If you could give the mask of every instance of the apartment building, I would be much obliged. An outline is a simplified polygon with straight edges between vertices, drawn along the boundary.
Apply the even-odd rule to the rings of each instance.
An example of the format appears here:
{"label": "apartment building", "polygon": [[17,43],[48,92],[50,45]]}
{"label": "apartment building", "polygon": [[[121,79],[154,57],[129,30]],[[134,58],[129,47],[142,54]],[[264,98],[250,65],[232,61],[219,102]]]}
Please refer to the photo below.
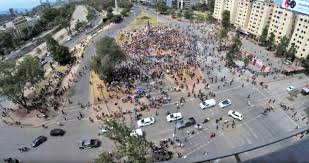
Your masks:
{"label": "apartment building", "polygon": [[258,38],[261,36],[263,29],[267,26],[269,26],[271,21],[274,4],[269,1],[265,1],[259,0],[258,1],[254,1],[252,5],[252,8],[249,20],[249,25],[248,23],[247,31]]}
{"label": "apartment building", "polygon": [[291,38],[293,30],[293,26],[295,18],[295,14],[292,11],[284,9],[277,5],[274,5],[273,13],[272,16],[269,28],[268,34],[270,34],[272,32],[274,33],[275,37],[276,44],[279,44],[282,37],[285,36],[289,39]]}
{"label": "apartment building", "polygon": [[233,24],[234,24],[235,20],[235,17],[237,13],[237,9],[239,0],[225,0],[224,3],[224,10],[226,10],[230,12],[230,23]]}
{"label": "apartment building", "polygon": [[178,8],[182,10],[189,9],[191,6],[191,0],[177,0],[177,8]]}
{"label": "apartment building", "polygon": [[290,40],[290,47],[292,43],[294,43],[297,50],[297,52],[295,56],[298,58],[304,58],[308,56],[309,54],[309,17],[308,15],[304,15],[300,14],[296,16],[296,18],[294,30],[292,36]]}
{"label": "apartment building", "polygon": [[225,0],[215,0],[214,10],[213,15],[214,18],[218,20],[222,20],[222,12],[223,14]]}
{"label": "apartment building", "polygon": [[248,27],[251,12],[252,4],[252,0],[239,0],[238,3],[237,8],[235,21],[234,25],[239,28],[243,29],[247,29],[247,25]]}
{"label": "apartment building", "polygon": [[222,20],[222,14],[224,10],[226,10],[230,12],[230,23],[233,24],[234,24],[235,20],[236,13],[237,9],[238,3],[239,0],[216,0],[215,3],[213,16],[215,16],[213,17],[219,20]]}

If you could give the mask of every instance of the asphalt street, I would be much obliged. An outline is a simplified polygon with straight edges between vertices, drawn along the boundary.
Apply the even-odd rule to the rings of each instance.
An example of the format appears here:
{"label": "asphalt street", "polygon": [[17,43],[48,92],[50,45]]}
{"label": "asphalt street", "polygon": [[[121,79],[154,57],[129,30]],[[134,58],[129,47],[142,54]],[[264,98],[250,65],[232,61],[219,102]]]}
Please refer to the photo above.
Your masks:
{"label": "asphalt street", "polygon": [[[260,141],[269,139],[279,134],[293,130],[297,126],[301,126],[301,122],[297,121],[291,117],[291,113],[282,110],[276,105],[280,102],[293,105],[296,109],[303,110],[309,105],[308,97],[300,95],[293,101],[287,101],[288,93],[285,87],[292,85],[299,89],[304,85],[309,83],[309,79],[294,77],[275,81],[268,83],[268,90],[245,81],[246,77],[238,77],[238,74],[233,75],[228,68],[222,67],[220,72],[217,70],[218,66],[224,64],[218,60],[218,64],[213,66],[216,70],[207,75],[205,70],[203,73],[206,79],[210,76],[226,77],[228,81],[234,79],[233,84],[224,86],[222,81],[210,84],[210,90],[201,90],[217,92],[214,98],[217,102],[227,99],[232,100],[232,105],[226,108],[220,108],[217,106],[203,110],[199,106],[200,100],[190,97],[187,98],[187,94],[183,92],[176,92],[172,91],[168,93],[172,98],[172,103],[166,104],[158,110],[158,116],[151,112],[143,113],[143,117],[147,117],[152,116],[156,119],[156,123],[150,126],[143,127],[147,139],[152,141],[157,142],[163,138],[172,138],[175,127],[175,123],[166,122],[166,112],[176,112],[176,107],[175,103],[179,101],[180,97],[186,97],[186,101],[179,111],[185,117],[194,117],[198,123],[203,125],[203,129],[193,134],[187,134],[187,131],[191,131],[195,128],[193,126],[176,131],[176,136],[181,140],[186,140],[183,148],[175,148],[175,150],[180,152],[186,157],[192,157],[203,154],[219,152],[224,149],[232,149],[236,147],[254,143]],[[87,116],[87,111],[81,109],[78,103],[86,104],[90,99],[89,78],[90,76],[89,71],[85,71],[78,81],[70,91],[68,97],[74,102],[71,104],[66,104],[64,111],[70,113],[66,116],[68,120],[62,128],[67,131],[66,136],[55,138],[49,136],[47,142],[36,148],[24,153],[19,153],[18,148],[22,146],[30,146],[33,139],[40,135],[49,135],[50,129],[55,128],[57,121],[64,121],[61,114],[48,124],[49,129],[37,128],[17,128],[6,126],[0,126],[0,158],[13,157],[17,158],[25,162],[33,163],[38,162],[85,162],[93,159],[103,150],[111,150],[114,145],[111,141],[106,138],[97,136],[98,128],[98,124],[93,124],[87,119],[77,120],[80,111]],[[84,52],[84,57],[80,67],[89,66],[91,58],[95,53],[95,42],[107,35],[113,37],[119,32],[141,12],[141,8],[135,8],[133,12],[122,23],[114,25],[95,36],[87,47]],[[245,160],[274,151],[298,140],[293,138],[281,143],[258,150],[240,155],[241,160]],[[78,149],[78,144],[81,139],[98,138],[102,140],[102,146],[97,149],[84,150],[82,151]],[[189,23],[172,20],[161,15],[158,15],[159,20],[171,27],[183,30],[191,29]],[[235,128],[227,128],[223,122],[224,120],[233,121],[227,114],[230,109],[235,110],[243,114],[244,119],[240,121],[235,120],[236,123]],[[202,64],[211,64],[207,61],[214,59],[211,55],[206,57],[202,56],[200,57]],[[265,115],[261,115],[265,108],[271,106],[275,106],[275,110]],[[234,156],[216,161],[219,162],[236,162]],[[219,129],[215,129],[217,125],[214,121],[222,116],[223,120],[219,124]],[[158,16],[153,10],[144,10],[151,15]],[[268,99],[276,99],[276,104],[268,104]],[[190,31],[196,35],[202,35],[199,31],[193,29]],[[136,127],[136,121],[132,119],[130,123],[132,127]],[[79,36],[72,41],[79,41],[86,37]],[[209,122],[202,124],[202,120],[209,117]],[[216,137],[210,139],[210,134],[216,132]],[[251,95],[249,99],[246,96]],[[151,92],[155,94],[159,92]]]}

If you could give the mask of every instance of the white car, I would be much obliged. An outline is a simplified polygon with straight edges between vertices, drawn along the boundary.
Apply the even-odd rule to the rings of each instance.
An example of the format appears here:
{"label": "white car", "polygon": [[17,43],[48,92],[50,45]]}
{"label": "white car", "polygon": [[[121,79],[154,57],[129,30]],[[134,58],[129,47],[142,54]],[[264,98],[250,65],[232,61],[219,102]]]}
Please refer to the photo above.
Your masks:
{"label": "white car", "polygon": [[222,101],[218,104],[220,108],[224,108],[231,105],[232,104],[230,100],[228,99]]}
{"label": "white car", "polygon": [[182,119],[183,118],[181,113],[179,112],[175,113],[172,113],[166,116],[167,123],[168,122],[170,122]]}
{"label": "white car", "polygon": [[296,89],[295,88],[294,86],[290,86],[285,89],[289,92],[290,92]]}
{"label": "white car", "polygon": [[138,128],[139,127],[141,127],[150,125],[155,123],[155,119],[153,117],[149,117],[147,118],[141,119],[137,121]]}
{"label": "white car", "polygon": [[130,136],[135,136],[136,137],[141,136],[142,138],[143,134],[143,130],[140,128],[133,130],[130,134]]}
{"label": "white car", "polygon": [[241,120],[243,119],[242,114],[236,111],[230,110],[229,109],[228,115],[236,119]]}
{"label": "white car", "polygon": [[210,100],[206,100],[200,103],[200,105],[201,109],[204,109],[212,107],[216,105],[216,101],[213,99],[208,99]]}

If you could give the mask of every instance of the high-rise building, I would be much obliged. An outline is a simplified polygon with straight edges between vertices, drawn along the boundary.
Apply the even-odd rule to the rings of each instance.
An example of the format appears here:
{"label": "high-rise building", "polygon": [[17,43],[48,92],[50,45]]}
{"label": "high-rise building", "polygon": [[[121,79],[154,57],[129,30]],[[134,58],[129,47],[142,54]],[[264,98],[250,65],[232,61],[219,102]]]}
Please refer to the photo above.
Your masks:
{"label": "high-rise building", "polygon": [[189,9],[191,6],[191,0],[177,0],[177,8],[182,9],[180,10]]}
{"label": "high-rise building", "polygon": [[[230,12],[230,23],[233,24],[235,23],[235,17],[237,13],[237,9],[239,0],[225,0],[224,3],[224,9],[222,10],[226,10]],[[222,16],[222,13],[221,14]]]}
{"label": "high-rise building", "polygon": [[251,12],[252,4],[252,0],[239,0],[238,3],[237,8],[235,21],[234,25],[237,27],[242,29],[246,29],[249,23],[249,20]]}
{"label": "high-rise building", "polygon": [[224,10],[224,6],[225,0],[215,0],[214,10],[213,15],[214,18],[218,20],[222,20],[222,14]]}
{"label": "high-rise building", "polygon": [[277,5],[274,5],[274,8],[272,16],[269,27],[268,35],[272,32],[275,36],[275,40],[276,44],[278,44],[280,43],[280,39],[285,36],[289,39],[291,38],[293,30],[293,26],[295,19],[295,15],[292,11],[284,9]]}
{"label": "high-rise building", "polygon": [[304,15],[300,14],[296,16],[295,26],[289,45],[290,43],[290,47],[292,43],[294,43],[297,50],[297,52],[295,56],[298,58],[304,58],[308,56],[309,54],[309,17],[308,15]]}
{"label": "high-rise building", "polygon": [[269,26],[271,19],[274,6],[274,4],[269,1],[264,1],[260,0],[258,1],[254,1],[252,6],[251,15],[250,13],[249,23],[247,29],[248,29],[247,31],[258,38],[260,36],[261,36],[263,29],[267,26]]}
{"label": "high-rise building", "polygon": [[233,24],[234,24],[235,20],[236,13],[237,9],[238,1],[240,0],[215,0],[214,12],[213,14],[214,18],[219,19],[217,20],[222,20],[222,14],[224,10],[226,10],[230,12],[230,23]]}

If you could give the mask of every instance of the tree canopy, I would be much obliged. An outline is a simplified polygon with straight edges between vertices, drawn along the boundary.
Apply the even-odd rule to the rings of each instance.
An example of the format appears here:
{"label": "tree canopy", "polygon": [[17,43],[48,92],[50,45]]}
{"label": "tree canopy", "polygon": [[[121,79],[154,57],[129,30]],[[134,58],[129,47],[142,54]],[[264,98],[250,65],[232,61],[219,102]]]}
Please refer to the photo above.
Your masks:
{"label": "tree canopy", "polygon": [[186,10],[184,14],[184,17],[187,19],[192,20],[194,17],[194,13],[192,9],[188,9],[190,10]]}
{"label": "tree canopy", "polygon": [[1,61],[0,64],[0,95],[6,97],[12,101],[13,103],[18,104],[28,110],[32,110],[31,105],[29,105],[27,99],[24,94],[25,88],[26,90],[26,85],[30,84],[34,84],[40,80],[44,77],[44,71],[42,66],[40,65],[39,58],[35,58],[30,56],[26,56],[22,61],[18,63],[14,61]]}
{"label": "tree canopy", "polygon": [[285,36],[281,38],[280,41],[279,45],[277,47],[275,54],[277,56],[284,57],[282,56],[287,56],[287,50],[289,42],[288,38]]}
{"label": "tree canopy", "polygon": [[157,2],[155,7],[158,12],[163,13],[167,13],[168,7],[167,8],[166,4],[164,0],[159,0],[161,1]]}
{"label": "tree canopy", "polygon": [[275,47],[275,36],[273,32],[272,31],[269,35],[267,42],[267,47],[269,50],[273,50]]}
{"label": "tree canopy", "polygon": [[265,46],[267,43],[268,27],[269,26],[265,26],[262,31],[262,33],[260,37],[260,40],[259,40],[262,46]]}
{"label": "tree canopy", "polygon": [[145,138],[139,136],[135,136],[131,135],[133,129],[128,127],[123,123],[115,121],[116,120],[112,120],[110,121],[105,121],[105,124],[111,128],[113,128],[108,132],[107,132],[105,136],[114,141],[115,141],[116,145],[116,150],[113,152],[109,154],[105,152],[99,155],[99,156],[96,160],[95,158],[95,163],[105,163],[107,162],[112,163],[117,162],[122,158],[127,157],[129,162],[139,163],[143,163],[147,162],[145,157],[147,153],[150,148],[152,143],[148,142]]}
{"label": "tree canopy", "polygon": [[237,34],[233,39],[232,43],[233,41],[233,43],[226,55],[226,59],[228,67],[229,66],[234,66],[235,64],[234,59],[237,58],[239,54],[241,49],[242,43],[240,39],[239,34]]}
{"label": "tree canopy", "polygon": [[230,12],[228,10],[224,10],[222,14],[222,22],[221,22],[223,27],[226,29],[228,29],[230,26]]}
{"label": "tree canopy", "polygon": [[13,36],[11,34],[4,32],[0,32],[0,55],[5,55],[7,54],[14,49],[15,49],[15,45],[13,40]]}
{"label": "tree canopy", "polygon": [[99,41],[98,42],[96,46],[96,56],[94,57],[91,65],[92,69],[102,77],[104,78],[105,77],[111,75],[116,65],[120,63],[121,61],[125,60],[126,56],[125,55],[114,39],[114,38],[109,37],[105,37]]}
{"label": "tree canopy", "polygon": [[59,63],[59,64],[63,65],[71,63],[72,60],[73,62],[73,57],[71,53],[69,52],[69,48],[64,46],[62,46],[55,40],[51,37],[50,36],[47,40],[47,50],[52,53],[53,59]]}

